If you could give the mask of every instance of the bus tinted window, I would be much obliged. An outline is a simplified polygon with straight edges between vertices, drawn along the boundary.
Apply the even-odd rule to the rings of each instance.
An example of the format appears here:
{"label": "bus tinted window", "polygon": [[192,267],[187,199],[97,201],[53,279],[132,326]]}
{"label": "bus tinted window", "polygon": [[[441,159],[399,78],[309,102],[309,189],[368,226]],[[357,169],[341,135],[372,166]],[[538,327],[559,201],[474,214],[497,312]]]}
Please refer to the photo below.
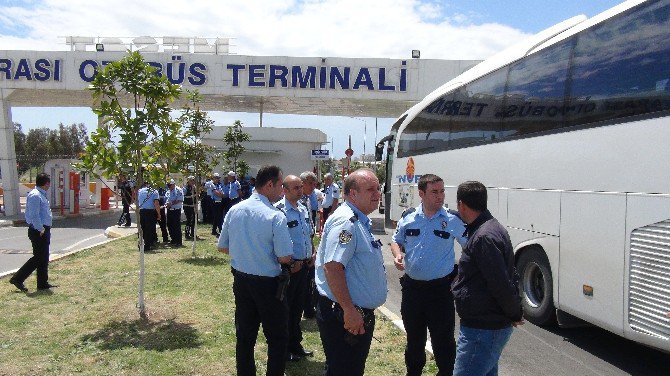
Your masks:
{"label": "bus tinted window", "polygon": [[661,111],[670,109],[670,39],[667,34],[670,29],[670,5],[666,2],[652,2],[651,6],[642,7],[618,18],[597,26],[580,34],[577,41],[573,61],[570,104],[570,108],[583,109],[567,112],[568,125],[577,125]]}
{"label": "bus tinted window", "polygon": [[453,94],[451,93],[437,99],[416,116],[406,127],[402,133],[399,140],[398,153],[400,157],[418,154],[423,154],[447,149],[449,138],[449,123],[453,102]]}
{"label": "bus tinted window", "polygon": [[521,136],[555,129],[563,126],[563,121],[565,89],[572,41],[567,41],[550,47],[512,64],[509,75],[505,99],[504,122],[504,137]]}
{"label": "bus tinted window", "polygon": [[455,91],[454,102],[458,107],[458,111],[453,111],[450,132],[449,148],[457,148],[494,141],[500,137],[502,119],[500,115],[503,107],[503,99],[507,69],[503,68],[487,75],[469,84],[464,88]]}

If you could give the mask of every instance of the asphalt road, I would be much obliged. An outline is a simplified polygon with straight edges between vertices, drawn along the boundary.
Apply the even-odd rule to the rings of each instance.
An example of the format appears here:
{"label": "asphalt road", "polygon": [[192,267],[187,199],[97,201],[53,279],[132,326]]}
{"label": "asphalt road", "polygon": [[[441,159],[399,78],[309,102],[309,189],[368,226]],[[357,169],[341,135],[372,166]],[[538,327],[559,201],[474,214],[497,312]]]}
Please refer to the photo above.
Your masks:
{"label": "asphalt road", "polygon": [[[115,224],[119,215],[118,211],[105,214],[73,218],[56,219],[53,224],[50,250],[52,256],[79,250],[106,241],[104,230],[111,225]],[[0,228],[0,274],[19,268],[24,262],[32,256],[32,248],[27,235],[27,227],[6,227]]]}
{"label": "asphalt road", "polygon": [[[661,375],[666,376],[670,375],[670,355],[632,342],[599,328],[592,327],[584,328],[563,329],[556,327],[544,328],[527,323],[514,330],[512,337],[504,351],[500,363],[500,374],[519,376],[531,375],[535,376],[542,375],[558,376],[563,375]],[[375,212],[371,216],[376,229],[375,234],[384,244],[384,252],[389,291],[385,307],[400,317],[400,306],[401,296],[398,278],[403,274],[395,268],[389,246],[392,229],[381,230],[381,215]]]}

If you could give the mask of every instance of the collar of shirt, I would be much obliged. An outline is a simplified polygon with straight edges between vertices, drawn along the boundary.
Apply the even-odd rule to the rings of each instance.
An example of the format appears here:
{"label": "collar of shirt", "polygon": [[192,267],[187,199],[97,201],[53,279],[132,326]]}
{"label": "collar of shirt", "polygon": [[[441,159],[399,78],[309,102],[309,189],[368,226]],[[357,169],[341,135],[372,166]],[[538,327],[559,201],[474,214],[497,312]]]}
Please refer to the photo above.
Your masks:
{"label": "collar of shirt", "polygon": [[250,199],[256,199],[260,201],[269,206],[273,206],[267,197],[255,191],[250,197]]}
{"label": "collar of shirt", "polygon": [[353,205],[352,206],[349,202],[345,202],[344,205],[347,205],[365,228],[369,230],[371,229],[371,220],[361,211]]}
{"label": "collar of shirt", "polygon": [[468,238],[469,236],[470,238],[475,231],[485,222],[490,219],[493,218],[491,214],[488,209],[482,212],[481,212],[479,216],[471,223],[465,225]]}
{"label": "collar of shirt", "polygon": [[42,187],[37,187],[36,185],[36,188],[40,193],[46,197],[47,195],[47,191],[41,188]]}
{"label": "collar of shirt", "polygon": [[432,217],[427,217],[424,212],[423,209],[423,204],[422,204],[417,207],[417,214],[420,215],[427,220],[430,220],[439,216],[447,217],[447,212],[443,205]]}
{"label": "collar of shirt", "polygon": [[295,206],[288,200],[284,197],[282,200],[287,210],[292,210],[298,212],[300,212],[297,206]]}

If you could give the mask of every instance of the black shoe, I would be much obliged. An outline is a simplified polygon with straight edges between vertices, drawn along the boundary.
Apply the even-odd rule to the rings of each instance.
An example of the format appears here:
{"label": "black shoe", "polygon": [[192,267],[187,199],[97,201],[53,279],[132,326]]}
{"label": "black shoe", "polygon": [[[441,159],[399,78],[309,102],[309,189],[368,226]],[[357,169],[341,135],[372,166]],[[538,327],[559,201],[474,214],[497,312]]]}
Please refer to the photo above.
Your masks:
{"label": "black shoe", "polygon": [[305,319],[314,319],[315,317],[315,313],[313,312],[303,312],[305,313],[303,315]]}
{"label": "black shoe", "polygon": [[220,236],[220,234],[214,231],[211,233],[213,236],[218,236],[216,237]]}
{"label": "black shoe", "polygon": [[288,361],[295,362],[300,361],[302,358],[302,356],[295,354],[291,352],[287,352],[286,360]]}
{"label": "black shoe", "polygon": [[289,353],[297,355],[301,357],[309,357],[313,356],[314,352],[312,351],[306,350],[301,346],[299,346]]}
{"label": "black shoe", "polygon": [[127,224],[125,225],[123,226],[125,227],[131,227],[131,224]]}
{"label": "black shoe", "polygon": [[37,287],[38,290],[45,290],[58,287],[57,285],[53,285],[48,283],[46,285],[40,286]]}
{"label": "black shoe", "polygon": [[25,286],[23,282],[19,282],[13,279],[11,279],[10,278],[9,283],[13,284],[16,288],[24,292],[27,292],[28,290],[26,286]]}

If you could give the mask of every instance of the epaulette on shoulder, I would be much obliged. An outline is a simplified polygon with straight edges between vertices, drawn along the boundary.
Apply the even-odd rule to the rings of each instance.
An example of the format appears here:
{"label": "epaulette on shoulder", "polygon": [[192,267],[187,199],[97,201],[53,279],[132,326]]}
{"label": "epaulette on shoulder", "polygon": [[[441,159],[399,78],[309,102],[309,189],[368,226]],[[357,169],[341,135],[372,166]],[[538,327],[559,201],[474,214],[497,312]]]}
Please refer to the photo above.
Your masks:
{"label": "epaulette on shoulder", "polygon": [[285,205],[284,203],[278,203],[276,206],[277,208],[281,210],[282,209],[286,206]]}
{"label": "epaulette on shoulder", "polygon": [[354,214],[353,216],[348,219],[353,223],[357,222],[358,220],[358,219],[357,215]]}
{"label": "epaulette on shoulder", "polygon": [[415,207],[414,207],[412,207],[407,209],[401,214],[401,218],[403,218],[412,213],[417,210],[416,209]]}
{"label": "epaulette on shoulder", "polygon": [[462,219],[458,211],[451,209],[447,209],[447,212],[452,215],[455,216],[461,220],[462,220]]}

